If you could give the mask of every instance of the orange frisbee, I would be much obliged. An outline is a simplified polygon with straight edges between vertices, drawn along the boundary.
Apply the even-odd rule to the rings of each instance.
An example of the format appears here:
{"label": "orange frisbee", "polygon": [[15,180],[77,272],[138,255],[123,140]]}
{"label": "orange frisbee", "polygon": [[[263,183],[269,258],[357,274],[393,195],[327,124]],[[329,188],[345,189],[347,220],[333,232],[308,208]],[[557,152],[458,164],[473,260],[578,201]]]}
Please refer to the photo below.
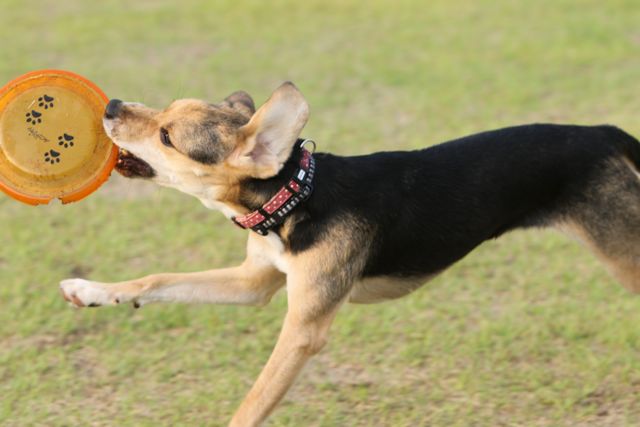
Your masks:
{"label": "orange frisbee", "polygon": [[89,195],[108,179],[118,158],[118,150],[105,133],[102,124],[102,118],[108,98],[96,85],[81,76],[67,71],[53,70],[42,70],[28,73],[10,82],[0,89],[0,189],[13,198],[31,205],[45,204],[56,198],[65,203],[77,201]]}

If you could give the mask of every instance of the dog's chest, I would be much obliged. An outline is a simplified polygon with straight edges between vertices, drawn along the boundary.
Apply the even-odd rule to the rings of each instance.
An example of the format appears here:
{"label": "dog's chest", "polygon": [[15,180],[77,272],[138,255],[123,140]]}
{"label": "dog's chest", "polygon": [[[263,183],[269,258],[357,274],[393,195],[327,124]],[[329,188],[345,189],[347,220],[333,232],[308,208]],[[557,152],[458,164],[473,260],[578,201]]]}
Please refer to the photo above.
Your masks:
{"label": "dog's chest", "polygon": [[289,264],[288,260],[286,256],[284,245],[280,238],[274,233],[270,233],[266,238],[268,242],[270,249],[269,255],[274,266],[280,271],[286,274],[289,269]]}
{"label": "dog's chest", "polygon": [[249,256],[254,259],[258,260],[262,260],[263,263],[271,265],[283,273],[287,274],[289,270],[289,262],[284,245],[280,238],[274,233],[270,233],[266,236],[260,236],[252,231],[249,235],[247,250]]}

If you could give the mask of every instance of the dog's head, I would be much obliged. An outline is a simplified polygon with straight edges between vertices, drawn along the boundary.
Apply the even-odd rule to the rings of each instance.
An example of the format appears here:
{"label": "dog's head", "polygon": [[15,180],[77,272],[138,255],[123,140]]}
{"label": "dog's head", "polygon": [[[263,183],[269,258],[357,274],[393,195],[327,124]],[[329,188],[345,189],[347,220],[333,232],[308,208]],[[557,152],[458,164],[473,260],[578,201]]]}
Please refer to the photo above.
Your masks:
{"label": "dog's head", "polygon": [[108,135],[121,149],[116,169],[124,176],[150,179],[162,185],[173,187],[199,198],[207,205],[213,207],[224,199],[230,188],[245,178],[268,178],[276,175],[290,155],[293,147],[308,118],[308,104],[297,88],[291,83],[287,82],[274,91],[265,104],[255,111],[254,102],[246,92],[235,92],[220,103],[212,104],[202,101],[189,99],[177,100],[163,110],[156,110],[140,104],[111,100],[107,106],[103,120],[104,127]]}

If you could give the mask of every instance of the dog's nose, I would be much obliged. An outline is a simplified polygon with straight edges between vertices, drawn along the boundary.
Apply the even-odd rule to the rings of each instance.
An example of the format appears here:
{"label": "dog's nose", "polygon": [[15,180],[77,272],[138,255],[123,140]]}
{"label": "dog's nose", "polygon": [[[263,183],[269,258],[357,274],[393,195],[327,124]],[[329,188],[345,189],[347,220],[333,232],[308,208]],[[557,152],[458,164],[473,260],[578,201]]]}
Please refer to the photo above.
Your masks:
{"label": "dog's nose", "polygon": [[107,105],[105,111],[105,118],[110,119],[117,117],[121,110],[123,105],[122,101],[118,99],[111,99]]}

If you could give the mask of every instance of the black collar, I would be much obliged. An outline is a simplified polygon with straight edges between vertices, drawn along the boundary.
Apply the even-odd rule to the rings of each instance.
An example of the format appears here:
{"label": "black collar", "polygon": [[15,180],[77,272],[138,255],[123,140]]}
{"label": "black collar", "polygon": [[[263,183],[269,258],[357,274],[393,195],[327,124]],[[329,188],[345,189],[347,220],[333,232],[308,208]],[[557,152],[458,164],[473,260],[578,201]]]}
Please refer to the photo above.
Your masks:
{"label": "black collar", "polygon": [[[298,141],[294,149],[301,150],[300,158],[298,167],[293,176],[276,194],[258,209],[242,216],[232,217],[232,220],[235,224],[244,229],[250,229],[259,234],[264,236],[268,234],[269,229],[281,224],[292,210],[310,196],[313,190],[313,180],[315,172],[315,160],[312,155],[315,150],[315,142],[311,140],[307,139],[306,140]],[[304,145],[311,145],[314,147],[310,152]]]}

